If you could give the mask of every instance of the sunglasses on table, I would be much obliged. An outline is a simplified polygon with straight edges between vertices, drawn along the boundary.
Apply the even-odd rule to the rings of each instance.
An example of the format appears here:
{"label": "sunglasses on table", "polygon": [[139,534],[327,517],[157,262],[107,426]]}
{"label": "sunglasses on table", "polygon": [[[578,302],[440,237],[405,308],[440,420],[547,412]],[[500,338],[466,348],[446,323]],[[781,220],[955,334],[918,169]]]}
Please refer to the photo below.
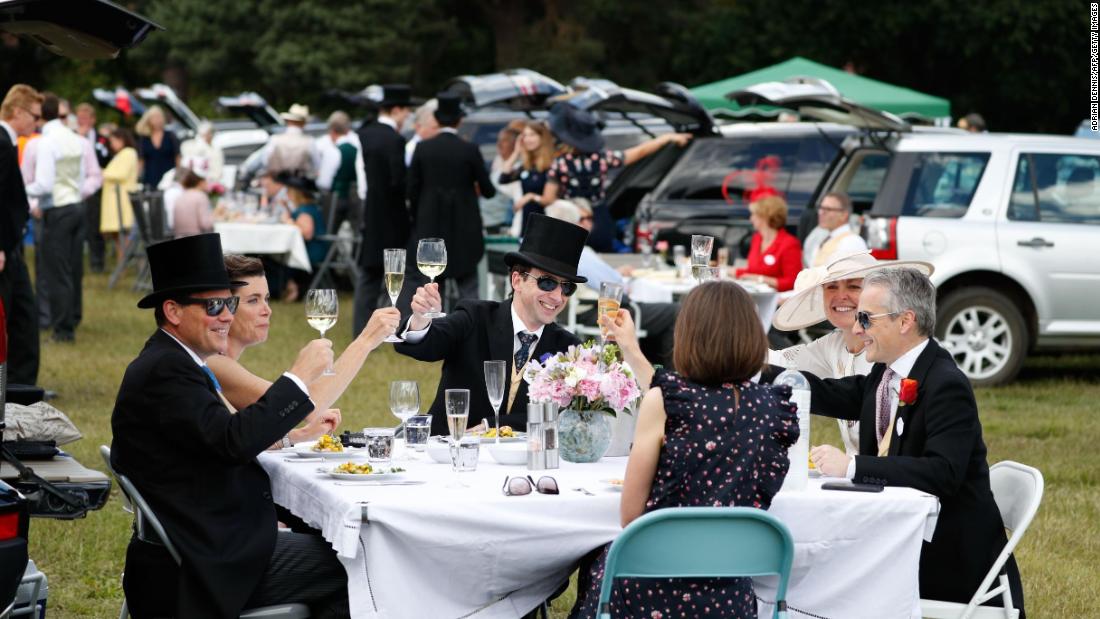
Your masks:
{"label": "sunglasses on table", "polygon": [[205,298],[189,297],[184,297],[176,300],[176,302],[182,305],[205,305],[205,312],[208,316],[213,317],[220,315],[223,310],[227,308],[232,315],[236,313],[240,299],[237,295],[228,297]]}
{"label": "sunglasses on table", "polygon": [[[577,290],[577,283],[569,281],[562,281],[548,275],[544,275],[536,278],[537,287],[544,292],[552,292],[560,285],[563,295],[569,297]],[[521,274],[525,279],[529,277],[536,277],[530,273],[522,272]]]}
{"label": "sunglasses on table", "polygon": [[507,496],[520,496],[530,494],[533,490],[543,494],[559,494],[559,489],[556,480],[552,477],[546,476],[542,477],[536,482],[530,475],[524,476],[506,477],[502,490],[503,494]]}
{"label": "sunglasses on table", "polygon": [[897,315],[903,312],[894,312],[874,314],[870,314],[865,311],[858,311],[856,314],[856,319],[861,328],[865,330],[869,329],[872,324],[872,320],[882,317]]}

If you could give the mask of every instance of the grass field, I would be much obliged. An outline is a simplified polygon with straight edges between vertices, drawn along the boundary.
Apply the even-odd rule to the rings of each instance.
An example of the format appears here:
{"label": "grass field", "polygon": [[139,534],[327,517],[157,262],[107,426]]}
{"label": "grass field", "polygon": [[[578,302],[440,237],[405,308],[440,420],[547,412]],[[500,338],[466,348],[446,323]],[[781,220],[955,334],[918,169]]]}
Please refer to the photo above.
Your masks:
{"label": "grass field", "polygon": [[[1100,431],[1096,402],[1100,400],[1100,355],[1032,358],[1013,386],[977,391],[990,462],[1012,459],[1040,468],[1046,477],[1046,492],[1041,510],[1017,553],[1024,580],[1030,618],[1100,617],[1100,482]],[[85,277],[84,316],[75,344],[56,344],[43,337],[41,385],[60,393],[53,404],[68,414],[84,434],[84,439],[64,447],[88,466],[103,470],[97,447],[111,441],[110,417],[116,392],[124,371],[154,329],[152,312],[135,309],[139,294],[129,290],[129,279],[114,290],[107,290],[105,274]],[[116,494],[104,508],[79,521],[32,520],[31,555],[49,579],[49,616],[56,618],[102,618],[116,616],[123,596],[120,581],[125,549],[130,533],[130,516],[122,511]],[[419,380],[422,394],[433,394],[438,380],[438,367],[399,357],[386,345],[376,351],[340,402],[346,428],[397,423],[385,406],[388,381],[399,378]],[[307,327],[301,305],[276,304],[269,343],[246,354],[242,361],[260,376],[275,377],[289,366],[297,349],[316,334]],[[331,335],[339,351],[350,341],[350,296],[342,298],[341,321]],[[839,442],[834,421],[814,419],[813,442]],[[571,591],[554,605],[562,617],[572,601]]]}

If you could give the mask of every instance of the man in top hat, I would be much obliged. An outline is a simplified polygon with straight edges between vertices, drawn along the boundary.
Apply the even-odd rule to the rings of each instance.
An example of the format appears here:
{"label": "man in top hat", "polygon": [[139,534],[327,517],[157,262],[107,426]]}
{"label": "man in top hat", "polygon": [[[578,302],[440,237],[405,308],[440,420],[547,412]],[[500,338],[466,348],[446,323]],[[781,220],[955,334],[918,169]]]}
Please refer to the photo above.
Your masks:
{"label": "man in top hat", "polygon": [[279,114],[286,124],[285,131],[272,137],[265,146],[259,158],[260,165],[265,173],[274,175],[284,171],[298,174],[312,178],[316,177],[321,165],[321,156],[313,137],[303,132],[310,115],[308,106],[296,103],[291,105],[289,111]]}
{"label": "man in top hat", "polygon": [[410,87],[403,84],[384,85],[377,119],[362,125],[358,132],[368,188],[362,216],[362,239],[359,280],[355,293],[353,323],[353,338],[361,332],[374,309],[383,290],[383,249],[405,247],[409,237],[410,223],[408,208],[405,201],[406,181],[406,167],[404,157],[405,141],[400,132],[412,106]]}
{"label": "man in top hat", "polygon": [[[478,299],[477,266],[484,252],[483,228],[478,196],[492,198],[496,192],[477,146],[459,137],[456,130],[464,115],[458,95],[444,92],[437,96],[437,107],[434,114],[440,128],[436,136],[421,142],[415,150],[409,170],[409,201],[412,212],[414,233],[410,241],[410,252],[415,251],[417,240],[425,238],[442,238],[446,244],[449,260],[443,277],[457,282],[459,299]],[[416,272],[413,277],[422,277]]]}
{"label": "man in top hat", "polygon": [[123,585],[132,615],[186,618],[238,617],[244,608],[294,602],[310,604],[313,617],[347,616],[346,574],[329,545],[319,536],[291,533],[279,534],[269,479],[255,457],[287,434],[314,410],[306,385],[317,378],[332,361],[331,341],[320,339],[306,344],[291,367],[255,404],[231,414],[204,359],[224,351],[238,298],[232,295],[218,234],[205,234],[167,241],[147,248],[155,290],[137,303],[140,308],[153,308],[158,328],[125,372],[112,416],[112,467],[130,478],[157,516],[181,558],[178,566],[152,531],[137,531],[129,544]]}
{"label": "man in top hat", "polygon": [[397,352],[424,361],[445,361],[436,397],[429,410],[433,416],[432,434],[445,434],[447,430],[444,393],[449,388],[469,388],[471,393],[469,424],[474,425],[484,418],[493,419],[486,391],[478,386],[484,384],[483,361],[502,360],[507,362],[505,400],[501,409],[501,424],[520,429],[526,428],[527,385],[522,379],[522,369],[529,359],[537,359],[545,353],[557,353],[579,343],[579,339],[554,322],[568,302],[568,298],[585,279],[577,275],[577,266],[587,235],[583,228],[535,213],[531,218],[519,250],[506,255],[513,295],[504,301],[463,300],[445,318],[430,320],[422,315],[441,306],[438,284],[429,284],[418,289],[412,300],[413,313],[405,331],[405,343],[394,345]]}

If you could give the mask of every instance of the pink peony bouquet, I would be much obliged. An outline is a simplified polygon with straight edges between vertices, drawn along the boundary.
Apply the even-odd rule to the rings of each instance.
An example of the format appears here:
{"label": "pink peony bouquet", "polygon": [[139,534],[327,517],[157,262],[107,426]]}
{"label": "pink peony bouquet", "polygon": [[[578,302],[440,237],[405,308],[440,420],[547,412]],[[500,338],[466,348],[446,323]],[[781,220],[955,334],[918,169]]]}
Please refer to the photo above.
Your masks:
{"label": "pink peony bouquet", "polygon": [[523,371],[524,380],[529,384],[529,399],[534,402],[553,402],[565,409],[571,409],[579,412],[590,411],[604,412],[613,415],[626,411],[637,401],[641,393],[633,372],[622,360],[621,352],[615,344],[609,344],[601,348],[590,341],[579,346],[571,346],[566,352],[543,355],[541,359],[529,361]]}

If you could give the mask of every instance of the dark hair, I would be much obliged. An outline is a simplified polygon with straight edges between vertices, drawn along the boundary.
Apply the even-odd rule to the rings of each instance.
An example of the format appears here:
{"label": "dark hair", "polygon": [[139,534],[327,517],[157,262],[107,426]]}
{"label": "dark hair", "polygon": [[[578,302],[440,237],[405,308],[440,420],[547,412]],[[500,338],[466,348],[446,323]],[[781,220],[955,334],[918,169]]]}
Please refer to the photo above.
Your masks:
{"label": "dark hair", "polygon": [[200,176],[191,169],[187,168],[181,181],[181,185],[186,189],[198,187],[205,179]]}
{"label": "dark hair", "polygon": [[136,148],[136,142],[133,133],[128,129],[124,127],[119,127],[111,132],[109,138],[118,138],[122,143],[124,148]]}
{"label": "dark hair", "polygon": [[978,132],[982,132],[986,131],[987,127],[985,120],[979,113],[971,113],[964,116],[969,129]]}
{"label": "dark hair", "polygon": [[257,258],[235,254],[226,254],[224,257],[224,262],[227,272],[230,281],[238,281],[248,277],[261,277],[265,276],[265,272],[263,264],[261,260]]}
{"label": "dark hair", "polygon": [[705,385],[717,385],[725,383],[736,383],[749,379],[763,368],[768,350],[768,343],[752,299],[740,285],[730,281],[704,282],[685,297],[675,323],[673,360],[677,371],[688,380]]}
{"label": "dark hair", "polygon": [[60,101],[59,97],[55,94],[50,92],[42,92],[41,115],[42,119],[46,121],[51,121],[57,119],[59,115]]}

